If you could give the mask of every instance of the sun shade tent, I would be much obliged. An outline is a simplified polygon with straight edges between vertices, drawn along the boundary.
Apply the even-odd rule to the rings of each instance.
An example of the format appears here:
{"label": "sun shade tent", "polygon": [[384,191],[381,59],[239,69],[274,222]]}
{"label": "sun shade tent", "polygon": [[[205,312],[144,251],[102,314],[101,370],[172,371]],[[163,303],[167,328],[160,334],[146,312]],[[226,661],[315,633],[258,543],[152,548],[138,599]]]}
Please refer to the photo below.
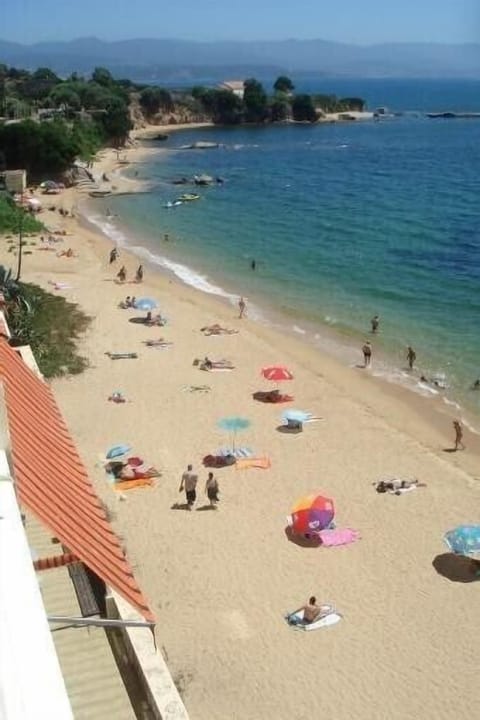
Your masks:
{"label": "sun shade tent", "polygon": [[0,380],[4,384],[15,480],[20,502],[45,524],[72,553],[141,613],[148,622],[156,621],[137,583],[117,537],[109,523],[99,498],[96,494],[48,385],[31,370],[5,340],[0,340]]}

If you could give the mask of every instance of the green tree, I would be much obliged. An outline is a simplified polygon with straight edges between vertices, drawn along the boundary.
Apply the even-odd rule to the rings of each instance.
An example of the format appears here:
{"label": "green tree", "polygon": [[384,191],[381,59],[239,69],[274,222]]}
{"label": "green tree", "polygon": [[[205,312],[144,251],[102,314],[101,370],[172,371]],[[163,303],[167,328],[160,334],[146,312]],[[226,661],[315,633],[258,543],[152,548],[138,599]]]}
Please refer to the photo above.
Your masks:
{"label": "green tree", "polygon": [[239,124],[243,118],[243,104],[240,98],[228,90],[214,90],[209,92],[205,99],[212,109],[214,123],[219,124],[230,125]]}
{"label": "green tree", "polygon": [[110,72],[106,68],[100,67],[96,67],[93,72],[91,77],[91,81],[95,83],[104,87],[112,87],[115,82]]}
{"label": "green tree", "polygon": [[289,117],[291,112],[291,108],[290,103],[287,97],[282,94],[278,93],[272,100],[270,106],[270,117],[273,122],[280,122],[285,120]]}
{"label": "green tree", "polygon": [[276,80],[273,87],[275,92],[290,93],[294,91],[294,86],[291,80],[286,76],[279,76]]}
{"label": "green tree", "polygon": [[311,96],[307,94],[295,95],[292,101],[292,114],[295,121],[303,121],[314,122],[318,119],[318,115],[313,104]]}
{"label": "green tree", "polygon": [[81,107],[81,102],[79,94],[74,90],[71,84],[67,83],[62,83],[54,88],[49,97],[55,107],[65,106],[66,107],[75,110],[79,110]]}
{"label": "green tree", "polygon": [[148,87],[143,90],[140,95],[140,105],[147,116],[155,115],[162,109],[170,113],[174,107],[174,105],[170,93],[166,90],[156,87]]}
{"label": "green tree", "polygon": [[132,127],[128,107],[120,98],[112,97],[108,103],[106,109],[106,113],[101,118],[101,124],[105,133],[107,138],[112,141],[114,145],[118,147],[124,144]]}
{"label": "green tree", "polygon": [[366,104],[365,100],[361,98],[353,97],[344,98],[339,100],[340,104],[345,107],[346,110],[349,110],[363,112]]}
{"label": "green tree", "polygon": [[244,92],[243,101],[245,109],[245,120],[248,122],[253,122],[257,123],[264,122],[268,115],[268,105],[267,96],[261,83],[253,78],[244,81]]}

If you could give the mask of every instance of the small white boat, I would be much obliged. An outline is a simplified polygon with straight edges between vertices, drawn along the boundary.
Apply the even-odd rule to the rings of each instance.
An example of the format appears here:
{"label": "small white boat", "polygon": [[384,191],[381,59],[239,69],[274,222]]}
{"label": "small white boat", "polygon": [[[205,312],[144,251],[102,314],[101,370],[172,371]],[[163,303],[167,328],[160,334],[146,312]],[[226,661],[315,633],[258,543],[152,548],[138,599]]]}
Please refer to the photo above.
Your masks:
{"label": "small white boat", "polygon": [[183,204],[183,201],[179,200],[174,200],[176,201],[169,201],[163,206],[166,208],[171,208],[176,207]]}

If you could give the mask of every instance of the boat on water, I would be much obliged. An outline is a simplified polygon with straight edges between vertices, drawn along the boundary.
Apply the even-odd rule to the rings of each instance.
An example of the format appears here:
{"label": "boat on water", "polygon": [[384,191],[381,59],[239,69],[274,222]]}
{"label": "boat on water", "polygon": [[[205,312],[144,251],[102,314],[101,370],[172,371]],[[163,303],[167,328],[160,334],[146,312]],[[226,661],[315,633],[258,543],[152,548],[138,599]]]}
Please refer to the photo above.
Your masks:
{"label": "boat on water", "polygon": [[183,201],[179,199],[172,202],[173,201],[167,201],[167,203],[163,206],[166,208],[171,208],[179,206],[183,204]]}
{"label": "boat on water", "polygon": [[96,198],[101,198],[106,197],[112,194],[111,190],[93,190],[89,192],[89,196]]}
{"label": "boat on water", "polygon": [[183,202],[189,202],[200,199],[200,195],[191,193],[186,193],[179,197],[177,200]]}

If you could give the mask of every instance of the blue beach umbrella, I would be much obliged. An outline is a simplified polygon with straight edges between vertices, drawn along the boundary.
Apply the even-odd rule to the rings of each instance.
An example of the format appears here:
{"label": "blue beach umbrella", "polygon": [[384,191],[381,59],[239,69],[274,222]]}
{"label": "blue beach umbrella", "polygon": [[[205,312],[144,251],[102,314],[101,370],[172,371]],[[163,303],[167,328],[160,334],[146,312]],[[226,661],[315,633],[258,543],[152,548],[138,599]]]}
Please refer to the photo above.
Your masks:
{"label": "blue beach umbrella", "polygon": [[120,444],[111,447],[106,454],[107,459],[113,459],[119,457],[123,455],[131,450],[131,446],[124,444]]}
{"label": "blue beach umbrella", "polygon": [[143,297],[136,300],[134,305],[135,309],[147,311],[152,310],[158,307],[158,303],[154,298]]}
{"label": "blue beach umbrella", "polygon": [[462,525],[445,533],[444,540],[451,551],[457,554],[468,556],[480,553],[480,525]]}
{"label": "blue beach umbrella", "polygon": [[236,433],[249,427],[251,423],[248,419],[237,416],[231,416],[220,419],[217,424],[220,428],[229,432],[232,433],[232,449],[235,450],[235,443]]}
{"label": "blue beach umbrella", "polygon": [[282,416],[282,420],[287,421],[291,421],[298,422],[302,423],[307,421],[311,417],[311,413],[300,410],[290,409],[283,412]]}

